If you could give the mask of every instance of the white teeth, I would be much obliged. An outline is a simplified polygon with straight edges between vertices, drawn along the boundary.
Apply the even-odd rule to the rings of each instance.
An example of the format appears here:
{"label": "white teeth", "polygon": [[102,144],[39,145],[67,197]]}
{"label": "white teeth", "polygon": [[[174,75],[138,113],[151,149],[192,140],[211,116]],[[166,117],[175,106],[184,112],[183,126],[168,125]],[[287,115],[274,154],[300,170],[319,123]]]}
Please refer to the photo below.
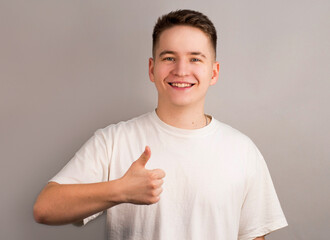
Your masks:
{"label": "white teeth", "polygon": [[192,84],[186,83],[170,83],[172,86],[179,87],[179,88],[188,87],[192,86]]}

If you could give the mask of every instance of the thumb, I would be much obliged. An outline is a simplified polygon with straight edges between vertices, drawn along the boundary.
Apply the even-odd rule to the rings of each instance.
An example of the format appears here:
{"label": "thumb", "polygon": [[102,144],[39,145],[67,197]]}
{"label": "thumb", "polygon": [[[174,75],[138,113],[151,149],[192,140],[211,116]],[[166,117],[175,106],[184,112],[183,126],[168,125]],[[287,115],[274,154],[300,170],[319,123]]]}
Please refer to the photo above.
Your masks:
{"label": "thumb", "polygon": [[151,154],[151,151],[149,146],[147,146],[146,145],[145,150],[142,154],[137,161],[137,163],[138,163],[144,167],[145,167],[145,166],[150,158]]}

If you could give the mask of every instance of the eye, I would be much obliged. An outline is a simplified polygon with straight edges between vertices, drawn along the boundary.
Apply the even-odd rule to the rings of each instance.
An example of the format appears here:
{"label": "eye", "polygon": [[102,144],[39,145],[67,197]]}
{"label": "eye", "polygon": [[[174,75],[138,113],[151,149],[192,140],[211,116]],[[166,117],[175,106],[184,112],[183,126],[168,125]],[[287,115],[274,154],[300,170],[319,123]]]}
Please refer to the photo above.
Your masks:
{"label": "eye", "polygon": [[163,61],[172,61],[176,60],[172,57],[167,57],[163,58]]}
{"label": "eye", "polygon": [[191,62],[200,62],[201,60],[197,58],[193,58],[192,57]]}

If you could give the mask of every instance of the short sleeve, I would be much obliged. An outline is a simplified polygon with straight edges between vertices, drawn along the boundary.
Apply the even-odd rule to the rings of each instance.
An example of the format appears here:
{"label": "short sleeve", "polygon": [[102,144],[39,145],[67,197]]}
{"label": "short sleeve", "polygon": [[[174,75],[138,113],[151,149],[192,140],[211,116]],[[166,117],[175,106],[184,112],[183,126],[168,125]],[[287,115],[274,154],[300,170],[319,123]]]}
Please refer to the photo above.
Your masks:
{"label": "short sleeve", "polygon": [[[57,175],[52,178],[49,182],[56,182],[60,184],[77,184],[92,183],[103,182],[108,181],[109,169],[109,160],[108,149],[106,141],[101,129],[94,133],[94,134],[78,151],[74,156],[64,167]],[[84,224],[102,214],[102,212],[90,216],[83,221]]]}
{"label": "short sleeve", "polygon": [[282,210],[276,193],[273,184],[267,165],[257,147],[253,146],[249,151],[248,156],[249,165],[248,170],[248,178],[246,186],[245,198],[242,206],[240,220],[239,233],[238,240],[251,240],[257,237],[266,235],[271,232],[286,226],[288,225]]}

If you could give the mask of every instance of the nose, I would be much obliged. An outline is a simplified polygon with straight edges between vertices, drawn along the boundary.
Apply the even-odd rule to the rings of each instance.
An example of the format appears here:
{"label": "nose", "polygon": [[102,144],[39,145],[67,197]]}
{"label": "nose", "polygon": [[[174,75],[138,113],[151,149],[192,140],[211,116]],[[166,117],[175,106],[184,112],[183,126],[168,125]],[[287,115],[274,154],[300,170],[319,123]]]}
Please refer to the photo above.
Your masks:
{"label": "nose", "polygon": [[172,71],[172,74],[176,75],[174,76],[183,77],[189,75],[189,65],[186,61],[182,60],[177,60]]}

